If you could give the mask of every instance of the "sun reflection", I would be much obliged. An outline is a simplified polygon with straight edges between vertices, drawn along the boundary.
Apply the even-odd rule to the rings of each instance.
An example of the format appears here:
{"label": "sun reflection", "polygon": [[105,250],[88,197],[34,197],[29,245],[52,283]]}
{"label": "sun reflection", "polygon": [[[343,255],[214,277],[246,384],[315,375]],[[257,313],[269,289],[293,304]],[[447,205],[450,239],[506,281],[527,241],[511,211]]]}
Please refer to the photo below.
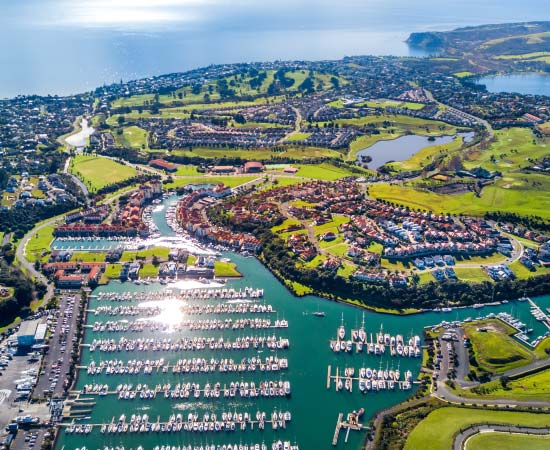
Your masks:
{"label": "sun reflection", "polygon": [[192,22],[200,19],[199,8],[213,2],[213,0],[119,0],[115,2],[111,0],[82,0],[78,2],[66,2],[62,22],[69,24],[87,26],[106,26],[125,25],[158,24],[174,22]]}
{"label": "sun reflection", "polygon": [[143,320],[152,320],[169,326],[168,332],[173,332],[175,327],[183,321],[185,315],[182,311],[181,307],[186,303],[174,297],[163,299],[164,300],[142,302],[137,306],[142,307],[159,307],[161,310],[160,314],[155,316],[142,319]]}

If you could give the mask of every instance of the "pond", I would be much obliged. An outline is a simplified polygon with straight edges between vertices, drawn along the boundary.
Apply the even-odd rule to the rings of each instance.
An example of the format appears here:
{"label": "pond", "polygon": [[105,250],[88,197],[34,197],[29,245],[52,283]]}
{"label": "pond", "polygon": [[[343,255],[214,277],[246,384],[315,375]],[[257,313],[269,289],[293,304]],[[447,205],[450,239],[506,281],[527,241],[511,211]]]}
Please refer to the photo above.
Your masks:
{"label": "pond", "polygon": [[[357,156],[360,163],[363,157],[370,157],[371,161],[367,163],[369,169],[376,169],[391,161],[402,161],[408,159],[421,150],[428,147],[449,143],[455,139],[456,135],[448,135],[429,138],[430,137],[415,135],[407,135],[391,140],[386,140],[380,141],[358,152]],[[463,138],[465,142],[470,142],[475,135],[472,131],[467,133],[459,133]]]}

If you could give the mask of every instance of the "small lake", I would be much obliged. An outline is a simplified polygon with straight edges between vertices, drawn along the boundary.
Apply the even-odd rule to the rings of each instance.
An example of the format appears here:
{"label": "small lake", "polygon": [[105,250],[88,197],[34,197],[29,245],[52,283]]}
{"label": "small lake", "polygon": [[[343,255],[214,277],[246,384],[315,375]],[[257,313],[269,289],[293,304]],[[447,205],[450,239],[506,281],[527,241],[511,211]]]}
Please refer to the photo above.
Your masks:
{"label": "small lake", "polygon": [[[415,153],[428,147],[449,143],[454,140],[455,135],[448,135],[435,137],[435,139],[424,136],[414,135],[407,135],[391,140],[386,140],[380,141],[371,146],[359,151],[357,155],[358,161],[361,162],[361,156],[369,156],[373,159],[367,163],[368,168],[374,170],[391,161],[402,161],[412,157]],[[468,133],[459,133],[463,138],[466,143],[473,139],[474,133],[469,131]]]}
{"label": "small lake", "polygon": [[82,129],[77,133],[71,135],[65,139],[65,142],[72,146],[77,147],[77,148],[86,146],[88,138],[94,133],[95,129],[89,126],[87,119],[83,118],[80,125]]}
{"label": "small lake", "polygon": [[521,74],[501,75],[484,77],[476,81],[476,83],[485,85],[488,91],[493,93],[506,92],[535,95],[543,95],[550,96],[550,74],[529,73],[531,74]]}

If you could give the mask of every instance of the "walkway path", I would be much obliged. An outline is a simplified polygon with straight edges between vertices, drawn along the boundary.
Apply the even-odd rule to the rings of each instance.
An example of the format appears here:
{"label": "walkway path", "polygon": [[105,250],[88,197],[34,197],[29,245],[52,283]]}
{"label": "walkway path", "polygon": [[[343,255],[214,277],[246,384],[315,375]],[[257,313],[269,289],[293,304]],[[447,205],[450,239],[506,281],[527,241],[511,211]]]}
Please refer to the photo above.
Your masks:
{"label": "walkway path", "polygon": [[544,436],[550,435],[550,428],[540,428],[524,427],[505,425],[491,425],[487,424],[485,425],[475,425],[461,431],[455,439],[453,446],[453,450],[463,450],[467,449],[468,440],[472,437],[480,433],[495,432],[507,433],[524,434]]}

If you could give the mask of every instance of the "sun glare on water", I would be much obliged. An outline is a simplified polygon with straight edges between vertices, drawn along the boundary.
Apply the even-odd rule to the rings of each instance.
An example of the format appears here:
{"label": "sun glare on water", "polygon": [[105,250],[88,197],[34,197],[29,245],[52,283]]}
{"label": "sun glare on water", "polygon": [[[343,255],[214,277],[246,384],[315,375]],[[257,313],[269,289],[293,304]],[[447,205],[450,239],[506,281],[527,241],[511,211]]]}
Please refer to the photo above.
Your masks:
{"label": "sun glare on water", "polygon": [[107,27],[121,25],[159,24],[192,22],[200,19],[199,7],[212,2],[208,0],[118,0],[114,1],[102,0],[81,0],[81,1],[67,3],[63,10],[63,14],[61,20],[65,23],[72,25],[99,27],[103,26]]}

